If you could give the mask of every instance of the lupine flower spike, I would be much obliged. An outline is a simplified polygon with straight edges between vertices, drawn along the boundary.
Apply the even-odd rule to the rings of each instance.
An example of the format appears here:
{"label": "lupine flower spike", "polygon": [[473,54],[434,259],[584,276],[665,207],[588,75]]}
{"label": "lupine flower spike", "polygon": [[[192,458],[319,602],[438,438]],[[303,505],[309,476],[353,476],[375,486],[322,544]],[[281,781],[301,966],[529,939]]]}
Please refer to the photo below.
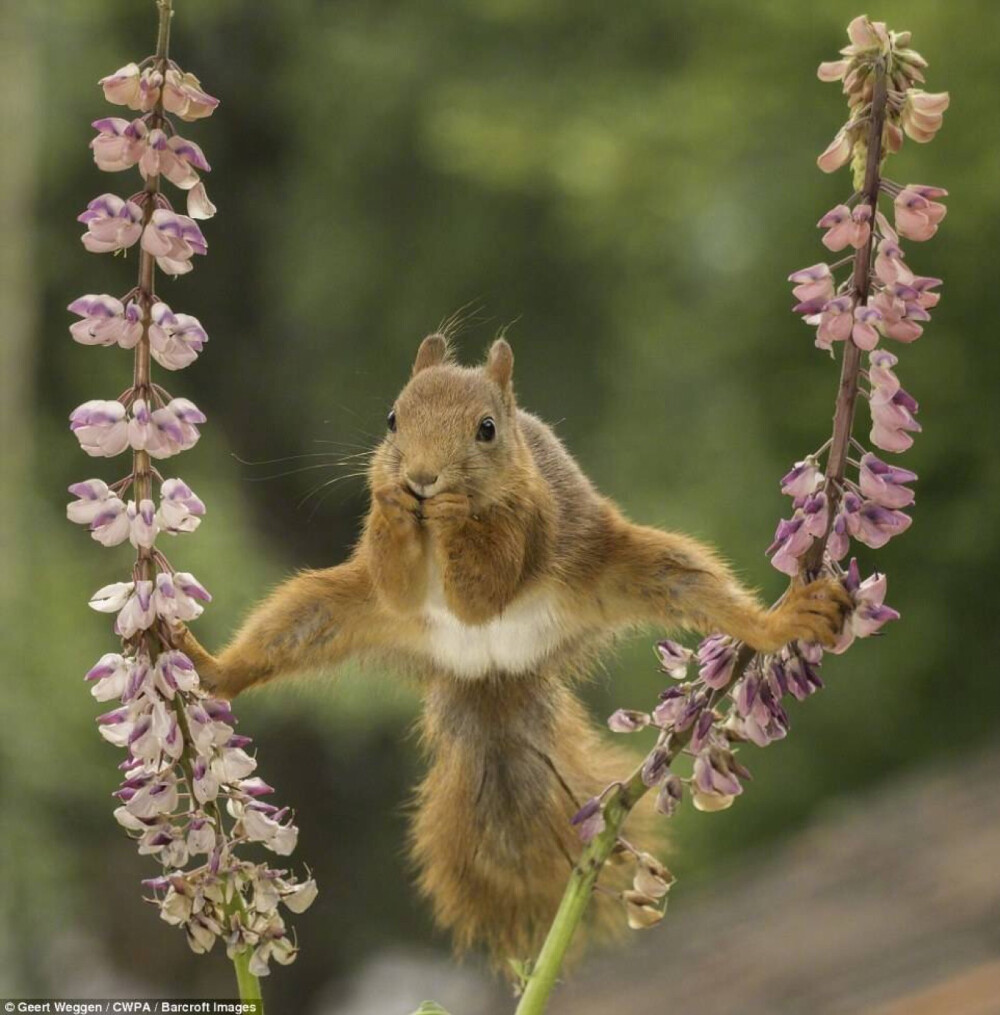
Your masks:
{"label": "lupine flower spike", "polygon": [[[832,356],[841,351],[841,374],[832,437],[820,449],[796,462],[780,482],[781,492],[791,500],[791,515],[779,522],[769,552],[773,566],[795,582],[823,575],[841,582],[853,605],[833,653],[843,653],[857,639],[875,635],[900,615],[885,603],[887,577],[877,571],[862,581],[856,557],[845,567],[853,545],[876,549],[910,528],[916,473],[887,462],[852,438],[852,425],[857,399],[868,401],[871,446],[880,453],[898,454],[910,448],[920,430],[917,400],[901,385],[895,351],[919,337],[939,299],[940,279],[914,274],[899,240],[926,241],[934,235],[945,216],[944,188],[894,182],[883,175],[886,158],[901,147],[904,136],[928,142],[940,127],[949,96],[921,91],[925,61],[909,45],[909,33],[894,32],[862,16],[851,22],[842,59],[819,66],[820,80],[843,82],[849,118],[817,161],[825,173],[851,165],[854,193],[819,218],[822,244],[832,252],[849,252],[841,262],[820,262],[791,273],[795,309],[814,330],[814,344]],[[671,816],[687,795],[696,809],[709,812],[729,808],[743,792],[750,774],[740,759],[743,744],[764,747],[789,734],[788,699],[804,700],[821,688],[822,646],[795,642],[771,654],[760,654],[721,635],[711,635],[693,651],[666,640],[655,646],[662,670],[671,680],[650,712],[620,709],[607,722],[614,733],[657,730],[656,742],[630,780],[586,802],[573,822],[584,841],[610,850],[624,815],[647,790],[657,790],[657,810]],[[636,882],[621,896],[630,928],[649,927],[659,921],[672,877],[652,874],[650,859],[637,858]],[[671,770],[682,753],[692,758],[688,779]]]}
{"label": "lupine flower spike", "polygon": [[[280,865],[240,858],[242,845],[257,842],[279,857],[295,849],[298,833],[290,809],[265,802],[272,789],[259,776],[249,737],[236,733],[237,720],[227,702],[213,696],[202,684],[189,658],[171,646],[176,625],[197,619],[212,596],[190,572],[176,571],[158,546],[163,537],[195,532],[205,514],[205,504],[182,478],[164,478],[153,464],[194,446],[206,416],[187,398],[173,397],[151,379],[151,361],[172,372],[192,364],[209,338],[197,317],[174,311],[153,294],[154,273],[185,274],[208,246],[196,221],[215,214],[200,176],[211,168],[199,145],[178,135],[171,116],[190,121],[209,116],[219,103],[167,56],[172,0],[159,0],[160,28],[157,53],[100,80],[106,99],[141,114],[132,120],[109,116],[93,122],[98,134],[90,144],[98,170],[114,173],[137,168],[142,188],[126,198],[106,193],[92,200],[79,220],[87,225],[82,244],[92,253],[119,252],[138,245],[138,284],[123,296],[89,294],[72,301],[70,334],[77,342],[134,351],[134,386],[115,400],[88,399],[70,414],[70,427],[85,453],[96,458],[114,458],[130,450],[132,463],[127,475],[110,483],[96,477],[72,484],[67,516],[105,547],[130,542],[138,553],[127,579],[104,586],[91,596],[91,608],[114,617],[114,632],[122,641],[121,650],[105,654],[86,674],[94,699],[113,706],[96,720],[102,737],[125,752],[115,818],[162,870],[143,883],[164,921],[183,930],[194,952],[208,952],[218,940],[249,977],[267,975],[271,961],[288,964],[298,952],[281,910],[301,913],[317,894],[312,878],[301,881]],[[176,213],[162,188],[165,180],[186,193],[186,215]]]}

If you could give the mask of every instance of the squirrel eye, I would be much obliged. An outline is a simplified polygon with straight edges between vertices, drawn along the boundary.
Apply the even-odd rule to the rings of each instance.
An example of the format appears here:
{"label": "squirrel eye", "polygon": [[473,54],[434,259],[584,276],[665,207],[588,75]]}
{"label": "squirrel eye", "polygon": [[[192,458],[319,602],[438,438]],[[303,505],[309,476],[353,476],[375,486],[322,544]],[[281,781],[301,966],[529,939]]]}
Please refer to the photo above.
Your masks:
{"label": "squirrel eye", "polygon": [[493,417],[487,416],[480,422],[476,436],[477,440],[484,442],[489,442],[493,441],[496,435],[496,425]]}
{"label": "squirrel eye", "polygon": [[390,432],[396,432],[397,426],[395,409],[389,411],[386,422],[387,422],[387,427]]}

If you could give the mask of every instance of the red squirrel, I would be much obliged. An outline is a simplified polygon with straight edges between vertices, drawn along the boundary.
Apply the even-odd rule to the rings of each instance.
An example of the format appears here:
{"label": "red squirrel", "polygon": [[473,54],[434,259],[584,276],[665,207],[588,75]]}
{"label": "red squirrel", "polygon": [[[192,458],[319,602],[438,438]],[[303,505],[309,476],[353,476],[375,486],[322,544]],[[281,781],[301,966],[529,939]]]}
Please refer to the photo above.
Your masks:
{"label": "red squirrel", "polygon": [[253,611],[227,647],[213,658],[185,629],[176,638],[209,688],[226,697],[298,671],[331,667],[355,656],[400,664],[416,676],[424,695],[420,734],[430,767],[418,791],[411,841],[421,889],[430,899],[438,923],[451,931],[458,949],[484,944],[497,964],[534,954],[556,909],[580,844],[569,820],[583,801],[633,767],[626,750],[607,742],[573,694],[573,687],[616,633],[639,627],[723,632],[759,651],[772,652],[794,639],[833,644],[848,600],[841,586],[829,579],[794,585],[778,607],[769,611],[737,580],[712,549],[686,536],[635,524],[597,491],[548,425],[516,404],[512,383],[513,353],[505,339],[494,341],[484,366],[466,367],[453,363],[445,336],[435,333],[422,341],[407,384],[389,412],[386,435],[372,455],[368,478],[372,503],[360,538],[346,563],[289,578]]}

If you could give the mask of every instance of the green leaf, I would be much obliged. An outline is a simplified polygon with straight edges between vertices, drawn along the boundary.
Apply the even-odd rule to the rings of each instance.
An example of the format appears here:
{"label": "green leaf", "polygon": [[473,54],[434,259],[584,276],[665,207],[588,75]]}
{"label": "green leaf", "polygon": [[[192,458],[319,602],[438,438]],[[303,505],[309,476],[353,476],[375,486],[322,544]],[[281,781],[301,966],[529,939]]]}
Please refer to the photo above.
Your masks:
{"label": "green leaf", "polygon": [[420,1006],[412,1015],[450,1015],[445,1009],[435,1002],[431,1001],[424,1001]]}

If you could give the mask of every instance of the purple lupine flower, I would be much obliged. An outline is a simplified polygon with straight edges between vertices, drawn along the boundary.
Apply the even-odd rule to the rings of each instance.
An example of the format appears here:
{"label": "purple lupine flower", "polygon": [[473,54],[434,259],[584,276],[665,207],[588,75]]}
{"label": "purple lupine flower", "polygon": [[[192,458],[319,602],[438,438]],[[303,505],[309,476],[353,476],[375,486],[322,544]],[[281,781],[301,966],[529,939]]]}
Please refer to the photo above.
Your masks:
{"label": "purple lupine flower", "polygon": [[852,597],[855,607],[845,623],[844,628],[835,646],[829,650],[836,655],[846,651],[856,638],[864,638],[876,633],[887,622],[899,619],[900,613],[884,604],[887,582],[886,576],[876,572],[863,582],[860,581],[858,565],[856,559],[852,559],[845,582],[845,587]]}
{"label": "purple lupine flower", "polygon": [[76,408],[70,416],[70,428],[80,443],[83,450],[92,457],[112,457],[118,454],[128,446],[128,437],[125,407],[119,401],[89,400]]}
{"label": "purple lupine flower", "polygon": [[126,514],[128,525],[128,537],[132,545],[137,548],[142,547],[148,548],[153,546],[158,529],[155,516],[155,505],[151,499],[142,499],[137,507],[134,501],[129,501]]}
{"label": "purple lupine flower", "polygon": [[125,349],[132,349],[138,342],[142,333],[141,312],[135,301],[124,305],[118,300],[106,294],[88,294],[72,302],[67,309],[83,318],[70,326],[69,331],[76,342],[86,345],[118,346]]}
{"label": "purple lupine flower", "polygon": [[653,787],[658,785],[666,779],[670,771],[670,754],[664,746],[656,746],[647,756],[641,768],[641,779],[646,786]]}
{"label": "purple lupine flower", "polygon": [[657,643],[655,647],[660,663],[663,672],[675,679],[681,680],[686,677],[690,662],[693,657],[693,652],[676,642],[668,639],[663,639]]}
{"label": "purple lupine flower", "polygon": [[81,238],[87,251],[98,253],[113,252],[130,247],[138,241],[142,232],[142,209],[132,201],[125,201],[112,194],[104,194],[90,201],[86,210],[76,219],[87,225],[87,231]]}
{"label": "purple lupine flower", "polygon": [[127,600],[118,613],[114,630],[124,639],[129,639],[138,632],[146,630],[151,627],[156,618],[156,612],[153,601],[153,582],[146,580],[139,580],[134,583],[134,587]]}
{"label": "purple lupine flower", "polygon": [[182,275],[192,270],[191,258],[196,254],[203,255],[207,252],[207,243],[197,223],[190,217],[161,208],[153,212],[150,221],[142,232],[142,249],[154,256],[160,269],[170,275]]}
{"label": "purple lupine flower", "polygon": [[151,323],[149,329],[150,352],[153,357],[164,369],[177,370],[186,367],[196,359],[208,337],[197,318],[184,314],[174,314],[164,302],[156,302],[151,309]]}
{"label": "purple lupine flower", "polygon": [[797,575],[800,567],[799,561],[812,544],[813,539],[805,525],[806,520],[801,511],[797,511],[791,519],[780,521],[775,533],[774,539],[766,552],[771,558],[772,565],[780,571],[791,576]]}
{"label": "purple lupine flower", "polygon": [[683,783],[678,775],[671,773],[663,782],[658,793],[656,801],[656,810],[669,818],[676,811],[683,799]]}
{"label": "purple lupine flower", "polygon": [[194,532],[200,524],[205,512],[205,505],[183,481],[177,478],[172,478],[164,481],[160,489],[161,501],[157,516],[157,522],[160,530],[173,534]]}
{"label": "purple lupine flower", "polygon": [[705,638],[698,647],[699,677],[709,688],[720,689],[727,684],[732,674],[737,654],[731,638],[717,634]]}
{"label": "purple lupine flower", "polygon": [[701,753],[695,758],[691,784],[692,802],[697,810],[709,812],[722,810],[731,806],[736,796],[742,793],[743,789],[739,780],[734,773],[733,764],[734,760],[730,752],[713,747]]}
{"label": "purple lupine flower", "polygon": [[91,693],[97,701],[102,702],[121,697],[124,692],[131,669],[131,664],[125,657],[117,653],[107,653],[86,673],[85,680],[93,682]]}
{"label": "purple lupine flower", "polygon": [[571,824],[576,827],[579,838],[585,843],[589,842],[603,831],[605,827],[605,821],[601,802],[599,798],[593,797],[587,801],[571,819]]}

